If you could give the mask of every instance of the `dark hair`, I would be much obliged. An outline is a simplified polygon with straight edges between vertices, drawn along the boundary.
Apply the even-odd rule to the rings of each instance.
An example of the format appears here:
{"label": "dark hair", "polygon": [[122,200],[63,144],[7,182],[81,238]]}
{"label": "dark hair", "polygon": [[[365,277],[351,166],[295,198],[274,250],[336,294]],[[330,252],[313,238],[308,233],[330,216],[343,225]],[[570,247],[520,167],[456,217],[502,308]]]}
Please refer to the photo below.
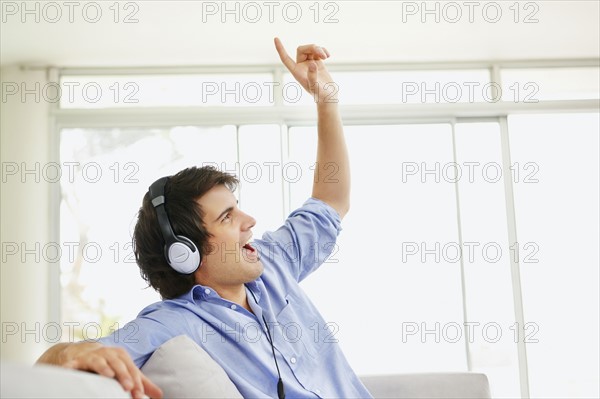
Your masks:
{"label": "dark hair", "polygon": [[[175,235],[182,235],[192,240],[202,254],[206,254],[210,250],[207,240],[210,236],[203,222],[204,213],[201,207],[196,201],[214,187],[221,184],[226,186],[229,190],[234,191],[239,181],[235,176],[222,172],[211,166],[201,167],[192,167],[185,169],[170,177],[165,187],[165,207]],[[187,292],[195,285],[194,274],[186,275],[177,272],[169,266],[164,255],[164,247],[165,243],[158,222],[156,212],[149,198],[149,193],[145,193],[133,234],[133,248],[136,260],[139,267],[141,276],[159,293],[163,299],[171,299],[179,296]]]}

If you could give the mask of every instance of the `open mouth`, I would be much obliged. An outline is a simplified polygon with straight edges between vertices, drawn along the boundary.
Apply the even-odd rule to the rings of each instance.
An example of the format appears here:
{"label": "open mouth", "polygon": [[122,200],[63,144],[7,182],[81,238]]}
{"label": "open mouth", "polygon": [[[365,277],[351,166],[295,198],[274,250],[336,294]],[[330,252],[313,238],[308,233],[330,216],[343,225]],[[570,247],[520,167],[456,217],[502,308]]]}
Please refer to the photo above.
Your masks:
{"label": "open mouth", "polygon": [[246,239],[245,244],[241,247],[252,253],[256,252],[256,250],[252,245],[252,234],[250,234],[250,236]]}
{"label": "open mouth", "polygon": [[254,252],[256,251],[254,247],[251,246],[250,243],[246,243],[243,247],[245,249],[249,251]]}

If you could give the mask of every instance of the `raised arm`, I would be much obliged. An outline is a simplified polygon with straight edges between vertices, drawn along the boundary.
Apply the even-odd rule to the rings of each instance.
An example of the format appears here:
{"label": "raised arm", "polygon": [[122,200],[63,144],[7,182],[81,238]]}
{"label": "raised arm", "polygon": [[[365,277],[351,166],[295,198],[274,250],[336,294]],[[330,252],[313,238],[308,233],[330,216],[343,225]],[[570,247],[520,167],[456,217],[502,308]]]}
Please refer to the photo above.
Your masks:
{"label": "raised arm", "polygon": [[275,37],[275,46],[283,63],[296,79],[315,99],[317,105],[318,125],[317,165],[315,172],[312,196],[325,202],[334,208],[339,214],[342,219],[349,210],[350,184],[350,172],[348,154],[344,136],[342,123],[338,108],[337,97],[338,88],[327,70],[323,61],[329,57],[329,53],[325,48],[312,44],[298,47],[296,62],[289,56],[279,39]]}

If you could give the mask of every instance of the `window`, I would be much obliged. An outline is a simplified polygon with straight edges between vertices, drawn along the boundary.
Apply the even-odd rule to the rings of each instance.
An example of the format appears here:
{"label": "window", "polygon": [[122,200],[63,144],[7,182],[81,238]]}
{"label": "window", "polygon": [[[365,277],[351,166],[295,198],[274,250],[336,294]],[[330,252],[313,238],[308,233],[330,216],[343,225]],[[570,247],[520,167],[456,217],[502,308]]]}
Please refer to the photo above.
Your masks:
{"label": "window", "polygon": [[120,75],[104,76],[65,75],[61,77],[60,88],[62,92],[60,106],[66,109],[94,109],[107,108],[207,106],[264,106],[273,105],[274,101],[272,93],[273,81],[272,74],[207,74],[149,75],[127,76]]}
{"label": "window", "polygon": [[502,71],[503,93],[503,100],[516,102],[520,101],[535,102],[542,100],[598,99],[600,95],[600,71],[594,67],[580,67],[576,68],[549,68],[507,69]]}
{"label": "window", "polygon": [[522,248],[520,255],[523,286],[523,304],[527,319],[533,323],[528,331],[527,348],[532,397],[575,397],[598,396],[598,361],[599,289],[598,227],[599,213],[599,114],[578,114],[528,115],[513,116],[509,120],[511,150],[515,164],[534,164],[536,169],[523,170],[522,180],[530,176],[528,183],[515,185],[515,200],[518,239]]}
{"label": "window", "polygon": [[[447,124],[424,124],[420,125],[350,126],[345,129],[349,151],[352,155],[353,175],[351,204],[352,210],[344,221],[344,232],[338,240],[338,249],[319,272],[310,276],[304,284],[306,289],[326,318],[339,328],[338,337],[346,355],[359,374],[366,374],[425,371],[457,371],[466,369],[463,337],[457,337],[453,327],[463,323],[459,265],[427,251],[436,248],[436,243],[456,242],[456,205],[453,185],[440,184],[430,173],[424,180],[421,173],[412,173],[415,164],[419,169],[423,161],[429,165],[446,164],[452,161],[451,125]],[[317,143],[313,128],[291,128],[290,133],[291,158],[301,163],[309,163]],[[300,205],[310,184],[292,186],[292,208]],[[445,334],[452,335],[450,340],[442,340],[442,328]]]}
{"label": "window", "polygon": [[[514,174],[505,174],[502,165],[500,127],[497,122],[461,123],[456,124],[457,172],[447,176],[447,182],[457,181],[459,193],[460,213],[467,319],[472,324],[469,334],[469,355],[472,369],[486,373],[490,381],[494,397],[519,397],[517,346],[514,338],[515,320],[510,269],[510,258],[516,248],[509,246],[504,191],[504,179],[512,179]],[[523,184],[522,179],[518,182],[513,179],[513,184]]]}
{"label": "window", "polygon": [[[422,70],[388,67],[371,71],[359,66],[332,71],[339,89],[353,176],[351,206],[336,248],[324,266],[302,284],[330,324],[330,329],[358,374],[473,370],[487,373],[494,397],[598,397],[598,333],[598,67],[565,61],[561,66],[531,63],[527,68],[512,64],[460,66],[445,64]],[[131,257],[131,234],[142,197],[153,180],[191,165],[210,164],[239,176],[241,183],[236,193],[242,209],[256,218],[255,236],[275,228],[311,195],[317,140],[313,99],[296,86],[282,69],[253,67],[250,71],[142,71],[137,75],[64,73],[62,80],[120,96],[92,103],[91,93],[60,105],[55,111],[61,162],[72,166],[73,173],[61,177],[60,240],[74,255],[61,258],[62,316],[64,321],[80,323],[79,337],[92,338],[122,325],[159,296],[145,286]],[[526,83],[536,83],[535,109],[528,107]],[[455,88],[479,88],[472,99],[463,94],[455,101]],[[135,88],[138,102],[124,102],[124,95]],[[515,335],[521,322],[526,337]],[[319,179],[335,178],[334,169]],[[101,329],[84,328],[90,321]],[[512,96],[518,82],[518,101]]]}
{"label": "window", "polygon": [[[485,69],[475,69],[471,70],[381,71],[335,72],[335,87],[323,87],[328,93],[339,92],[339,96],[344,104],[407,104],[430,103],[480,102],[496,100],[497,95],[490,81],[489,71]],[[309,105],[313,99],[308,95],[292,95],[291,91],[284,96],[285,105]],[[286,85],[293,85],[294,79],[290,73],[284,75]]]}
{"label": "window", "polygon": [[176,127],[169,129],[63,129],[61,133],[61,165],[72,165],[72,173],[62,175],[61,226],[61,243],[73,256],[61,257],[61,270],[63,321],[77,322],[78,332],[82,338],[97,338],[134,317],[145,305],[161,299],[140,277],[131,246],[133,230],[141,201],[150,184],[160,176],[172,174],[201,160],[206,163],[217,163],[225,168],[236,167],[236,129],[232,125],[216,128]]}

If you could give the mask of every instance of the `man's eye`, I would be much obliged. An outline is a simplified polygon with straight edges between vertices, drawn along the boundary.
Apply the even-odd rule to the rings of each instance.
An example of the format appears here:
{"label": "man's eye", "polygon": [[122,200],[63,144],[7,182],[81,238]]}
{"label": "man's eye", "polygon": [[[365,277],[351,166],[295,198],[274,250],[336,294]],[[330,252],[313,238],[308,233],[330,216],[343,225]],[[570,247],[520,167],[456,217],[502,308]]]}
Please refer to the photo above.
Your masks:
{"label": "man's eye", "polygon": [[226,221],[230,219],[231,219],[231,214],[227,213],[229,214],[227,214],[223,217],[222,222]]}

